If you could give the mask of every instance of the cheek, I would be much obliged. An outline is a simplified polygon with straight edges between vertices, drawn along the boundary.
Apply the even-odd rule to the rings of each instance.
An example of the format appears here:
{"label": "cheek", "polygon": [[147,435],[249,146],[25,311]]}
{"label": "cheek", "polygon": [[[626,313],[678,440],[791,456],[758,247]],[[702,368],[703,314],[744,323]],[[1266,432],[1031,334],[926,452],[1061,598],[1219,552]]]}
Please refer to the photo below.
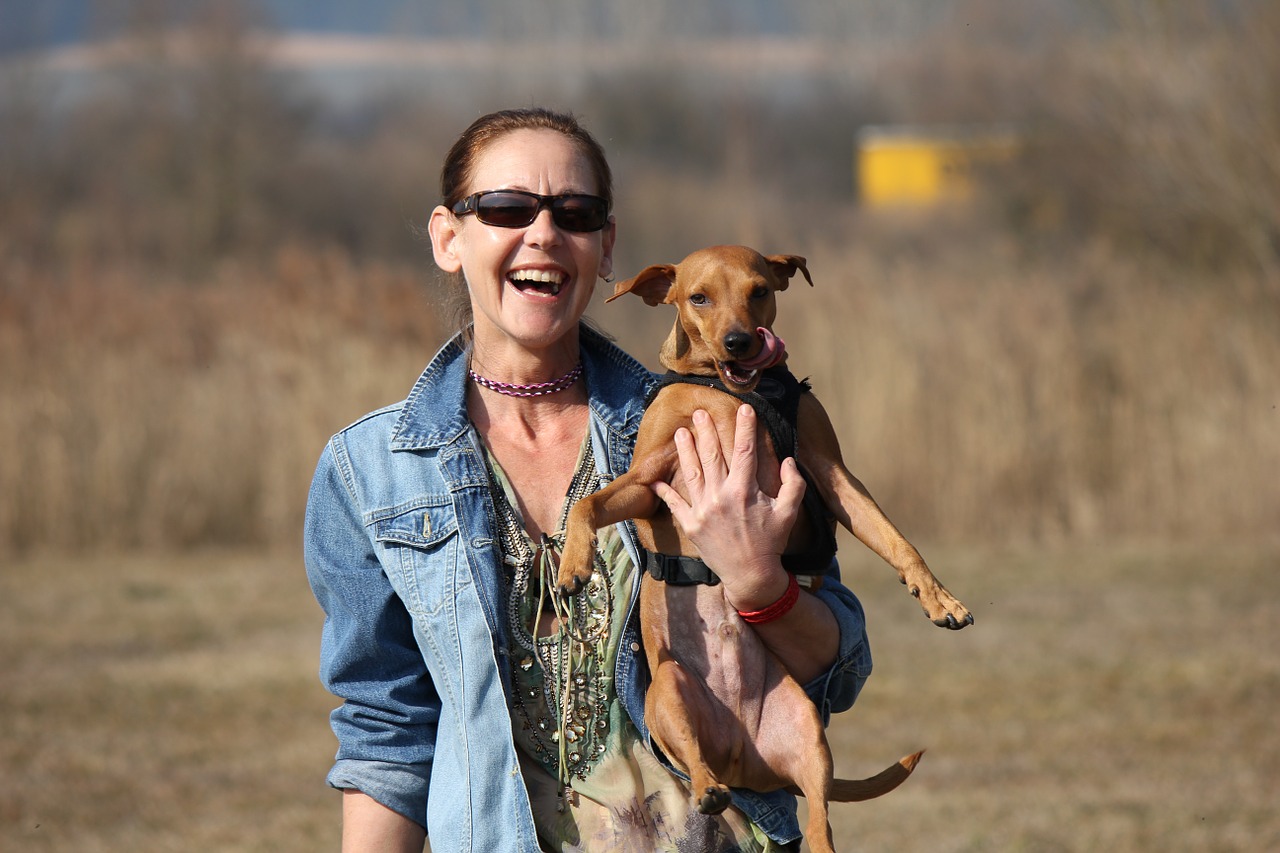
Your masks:
{"label": "cheek", "polygon": [[691,311],[686,316],[690,322],[686,324],[686,328],[695,328],[700,336],[704,341],[715,341],[721,336],[721,332],[714,320],[714,312],[704,311]]}

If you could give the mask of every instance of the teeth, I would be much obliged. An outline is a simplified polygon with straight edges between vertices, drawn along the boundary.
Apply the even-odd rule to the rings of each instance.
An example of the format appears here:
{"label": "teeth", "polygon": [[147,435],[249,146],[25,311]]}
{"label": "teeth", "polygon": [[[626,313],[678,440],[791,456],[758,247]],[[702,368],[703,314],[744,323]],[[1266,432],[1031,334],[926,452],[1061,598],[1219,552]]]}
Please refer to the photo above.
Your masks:
{"label": "teeth", "polygon": [[743,370],[739,364],[735,362],[721,362],[720,366],[723,373],[728,379],[738,384],[746,385],[757,375],[757,369]]}
{"label": "teeth", "polygon": [[524,281],[545,284],[553,284],[558,286],[563,283],[564,275],[560,271],[527,269],[513,271],[510,276],[512,281]]}

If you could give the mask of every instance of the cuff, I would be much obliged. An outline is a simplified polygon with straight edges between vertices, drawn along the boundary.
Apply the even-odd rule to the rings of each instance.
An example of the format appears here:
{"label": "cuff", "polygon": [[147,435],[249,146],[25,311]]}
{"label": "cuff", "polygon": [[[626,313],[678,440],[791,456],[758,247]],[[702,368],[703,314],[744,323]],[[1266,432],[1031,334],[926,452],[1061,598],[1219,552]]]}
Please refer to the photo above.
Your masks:
{"label": "cuff", "polygon": [[851,708],[873,668],[863,606],[853,593],[831,577],[827,577],[822,587],[814,594],[826,603],[836,618],[840,631],[840,641],[837,659],[829,670],[805,685],[805,690],[818,708],[824,725],[829,724],[831,714],[845,711]]}
{"label": "cuff", "polygon": [[339,789],[357,789],[379,803],[426,828],[427,796],[430,774],[430,765],[409,765],[365,760],[343,759],[337,762],[327,776],[329,786]]}

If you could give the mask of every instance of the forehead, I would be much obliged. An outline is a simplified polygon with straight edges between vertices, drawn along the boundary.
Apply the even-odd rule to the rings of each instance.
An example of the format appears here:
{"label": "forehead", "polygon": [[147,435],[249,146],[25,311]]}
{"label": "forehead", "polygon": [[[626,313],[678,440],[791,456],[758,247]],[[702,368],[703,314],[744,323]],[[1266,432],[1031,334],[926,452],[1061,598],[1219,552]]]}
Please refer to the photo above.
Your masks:
{"label": "forehead", "polygon": [[490,143],[478,154],[471,179],[472,191],[501,188],[522,189],[550,194],[572,191],[594,193],[598,191],[591,163],[579,144],[574,140],[557,131],[545,129],[520,129],[504,134]]}

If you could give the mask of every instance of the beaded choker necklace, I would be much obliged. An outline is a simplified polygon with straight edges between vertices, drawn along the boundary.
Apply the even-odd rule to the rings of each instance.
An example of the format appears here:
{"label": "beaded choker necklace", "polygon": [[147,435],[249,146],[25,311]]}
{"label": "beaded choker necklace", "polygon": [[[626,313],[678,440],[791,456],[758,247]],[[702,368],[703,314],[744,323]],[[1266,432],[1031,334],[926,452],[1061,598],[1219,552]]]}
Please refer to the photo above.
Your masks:
{"label": "beaded choker necklace", "polygon": [[579,362],[570,372],[559,378],[548,382],[524,384],[508,383],[491,380],[473,371],[469,371],[470,378],[479,385],[503,395],[514,397],[535,397],[559,392],[567,389],[575,383],[582,373],[583,367]]}

